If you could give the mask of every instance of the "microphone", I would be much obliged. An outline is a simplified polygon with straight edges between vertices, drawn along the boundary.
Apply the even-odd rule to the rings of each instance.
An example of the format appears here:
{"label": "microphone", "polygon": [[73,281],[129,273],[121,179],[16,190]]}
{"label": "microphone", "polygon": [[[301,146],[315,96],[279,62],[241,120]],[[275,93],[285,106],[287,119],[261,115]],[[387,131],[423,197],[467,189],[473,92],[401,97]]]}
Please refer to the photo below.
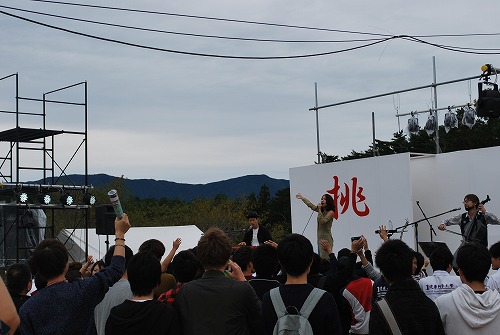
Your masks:
{"label": "microphone", "polygon": [[456,208],[451,211],[457,211],[461,210],[460,206],[459,208]]}
{"label": "microphone", "polygon": [[[388,235],[389,234],[392,234],[397,233],[397,230],[387,230]],[[380,233],[380,230],[376,230],[375,233],[378,234]]]}

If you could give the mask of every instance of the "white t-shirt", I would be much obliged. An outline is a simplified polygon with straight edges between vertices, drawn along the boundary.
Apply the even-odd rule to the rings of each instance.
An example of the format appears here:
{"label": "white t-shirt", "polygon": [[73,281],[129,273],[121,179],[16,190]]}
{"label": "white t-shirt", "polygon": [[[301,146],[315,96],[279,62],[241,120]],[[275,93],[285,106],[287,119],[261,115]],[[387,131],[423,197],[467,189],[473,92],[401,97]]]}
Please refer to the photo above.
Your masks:
{"label": "white t-shirt", "polygon": [[497,270],[491,277],[490,276],[486,285],[489,289],[495,289],[500,292],[500,270]]}
{"label": "white t-shirt", "polygon": [[260,245],[258,239],[257,240],[257,236],[259,229],[259,228],[255,229],[252,229],[253,232],[251,244],[253,246],[258,246]]}
{"label": "white t-shirt", "polygon": [[460,277],[455,275],[452,275],[446,271],[440,270],[435,270],[433,275],[420,279],[418,283],[422,290],[430,299],[434,301],[437,297],[443,294],[450,293],[458,287],[462,285]]}

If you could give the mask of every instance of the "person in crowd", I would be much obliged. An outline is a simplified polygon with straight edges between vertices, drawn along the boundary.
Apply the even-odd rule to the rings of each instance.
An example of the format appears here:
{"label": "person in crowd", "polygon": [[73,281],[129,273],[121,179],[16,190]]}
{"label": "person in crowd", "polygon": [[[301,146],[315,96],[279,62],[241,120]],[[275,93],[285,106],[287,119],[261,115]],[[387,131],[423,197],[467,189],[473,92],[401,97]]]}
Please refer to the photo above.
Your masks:
{"label": "person in crowd", "polygon": [[444,334],[444,329],[441,320],[439,312],[436,306],[421,290],[418,284],[412,277],[412,261],[414,257],[413,250],[401,240],[388,240],[382,244],[376,253],[375,260],[376,264],[380,269],[383,275],[390,286],[383,300],[374,303],[370,316],[369,329],[369,335],[388,334],[392,334],[391,329],[386,319],[385,312],[380,308],[380,304],[384,301],[388,304],[390,310],[394,316],[398,328],[403,335],[418,334],[434,335],[435,334]]}
{"label": "person in crowd", "polygon": [[[208,229],[200,239],[197,246],[197,256],[205,271],[202,277],[183,285],[182,289],[177,293],[175,305],[180,317],[181,325],[184,335],[211,334],[217,335],[248,334],[257,334],[261,328],[261,303],[255,292],[245,279],[239,266],[230,259],[232,248],[230,240],[222,230],[213,227]],[[225,271],[228,265],[232,268],[230,272]]]}
{"label": "person in crowd", "polygon": [[79,262],[71,262],[68,267],[68,271],[66,273],[65,277],[68,282],[72,282],[78,279],[82,279],[83,278],[81,270],[83,265]]}
{"label": "person in crowd", "polygon": [[304,303],[313,290],[318,290],[323,294],[309,316],[308,319],[313,331],[315,335],[328,334],[341,334],[341,325],[336,303],[332,295],[325,291],[318,289],[307,283],[307,277],[312,261],[314,251],[311,242],[305,237],[299,234],[289,234],[282,239],[278,244],[277,251],[279,262],[286,273],[287,279],[285,285],[275,288],[264,294],[262,301],[262,311],[264,326],[264,334],[272,334],[278,318],[277,314],[273,305],[271,295],[273,291],[277,292],[281,297],[289,313],[296,314],[302,307]]}
{"label": "person in crowd", "polygon": [[175,278],[177,283],[175,288],[171,289],[166,292],[162,293],[158,298],[159,301],[168,305],[173,306],[177,294],[183,285],[195,279],[198,273],[199,267],[199,262],[197,258],[191,250],[183,250],[176,255],[173,260],[171,264],[171,269]]}
{"label": "person in crowd", "polygon": [[81,277],[84,278],[89,277],[91,274],[91,267],[93,264],[94,260],[92,255],[88,255],[87,257],[87,261],[84,263],[82,265],[80,269]]}
{"label": "person in crowd", "polygon": [[465,242],[481,244],[486,247],[488,246],[487,225],[490,224],[500,224],[500,222],[496,215],[493,214],[486,211],[484,204],[480,202],[478,196],[474,194],[467,194],[464,198],[463,202],[466,213],[460,214],[449,219],[444,220],[438,227],[439,230],[446,230],[446,227],[452,225],[459,225],[461,233]]}
{"label": "person in crowd", "polygon": [[181,334],[179,322],[176,312],[172,307],[163,304],[154,298],[154,289],[160,284],[161,266],[156,256],[149,252],[140,252],[130,258],[127,269],[128,278],[133,295],[132,299],[128,299],[111,309],[105,328],[105,333],[109,335],[132,335],[141,334],[156,335],[173,334],[171,335]]}
{"label": "person in crowd", "polygon": [[454,270],[452,265],[453,261],[453,254],[446,248],[436,247],[430,256],[430,263],[433,269],[433,272],[432,276],[426,277],[419,280],[419,285],[423,292],[433,301],[439,296],[450,292],[454,290],[462,284],[460,278],[450,271]]}
{"label": "person in crowd", "polygon": [[[96,329],[98,335],[105,335],[105,327],[111,308],[120,304],[126,300],[131,299],[133,295],[128,278],[127,266],[129,261],[133,255],[133,251],[127,246],[125,246],[125,270],[119,281],[109,288],[103,299],[94,309],[94,318]],[[111,246],[104,257],[104,263],[106,267],[110,266],[115,247],[116,246]]]}
{"label": "person in crowd", "polygon": [[420,281],[423,278],[427,277],[427,274],[424,270],[425,258],[420,252],[416,251],[414,252],[415,262],[415,268],[414,272],[412,276],[416,281]]}
{"label": "person in crowd", "polygon": [[250,226],[244,233],[243,241],[237,245],[258,246],[267,242],[272,242],[272,237],[268,229],[260,224],[259,218],[259,214],[255,211],[250,211],[246,216]]}
{"label": "person in crowd", "polygon": [[442,295],[435,300],[435,302],[439,310],[446,334],[496,334],[500,328],[500,293],[495,290],[487,290],[484,283],[486,277],[489,271],[491,264],[491,258],[486,247],[480,244],[474,243],[468,243],[458,249],[456,262],[458,266],[459,275],[464,285],[462,285],[450,293]]}
{"label": "person in crowd", "polygon": [[121,219],[115,219],[115,244],[114,255],[110,266],[87,278],[69,283],[65,281],[65,273],[68,268],[68,252],[64,244],[55,239],[45,239],[36,247],[30,260],[32,267],[47,280],[47,286],[41,290],[34,296],[24,303],[20,310],[21,326],[22,335],[35,334],[52,334],[56,335],[77,334],[96,334],[94,319],[94,308],[103,298],[108,288],[118,281],[124,272],[125,264],[125,235],[130,227],[128,217],[125,213]]}
{"label": "person in crowd", "polygon": [[253,265],[251,261],[251,258],[253,251],[252,247],[246,246],[240,246],[235,250],[234,250],[232,255],[232,259],[242,270],[246,280],[249,280],[253,278]]}
{"label": "person in crowd", "polygon": [[172,260],[182,241],[180,238],[176,238],[173,242],[173,246],[171,250],[162,262],[161,260],[166,250],[164,244],[160,241],[156,239],[151,239],[143,242],[139,248],[139,252],[145,251],[149,251],[153,253],[158,259],[161,263],[161,268],[162,272],[160,285],[156,288],[154,294],[156,300],[163,293],[173,288],[175,288],[176,284],[175,277],[169,273],[165,273],[168,266]]}
{"label": "person in crowd", "polygon": [[6,334],[13,335],[18,327],[20,322],[20,319],[17,312],[14,304],[5,284],[1,278],[0,280],[0,326],[1,334]]}
{"label": "person in crowd", "polygon": [[92,276],[103,269],[104,269],[105,265],[103,261],[102,260],[98,260],[98,261],[92,264],[90,272]]}
{"label": "person in crowd", "polygon": [[34,291],[32,287],[31,297],[32,295],[32,297],[38,293],[39,291],[47,286],[47,280],[38,272],[36,272],[33,279]]}
{"label": "person in crowd", "polygon": [[489,251],[491,258],[491,268],[496,271],[493,275],[489,277],[488,281],[486,286],[490,289],[495,289],[500,292],[500,271],[497,270],[500,268],[500,241],[495,243],[490,247]]}
{"label": "person in crowd", "polygon": [[6,280],[6,286],[9,292],[18,312],[19,312],[20,307],[31,297],[27,295],[30,291],[32,287],[32,276],[30,268],[27,264],[23,263],[15,263],[9,266],[5,274]]}
{"label": "person in crowd", "polygon": [[[321,198],[320,202],[316,205],[315,205],[299,193],[296,196],[296,198],[301,200],[310,208],[314,211],[318,212],[317,221],[317,240],[319,245],[319,241],[323,239],[327,241],[331,245],[333,245],[333,237],[331,232],[334,215],[335,207],[334,202],[332,196],[328,194],[324,194]],[[320,256],[325,259],[329,259],[329,255],[320,247],[319,248]]]}
{"label": "person in crowd", "polygon": [[254,289],[260,299],[262,299],[263,295],[271,289],[279,286],[280,282],[276,280],[276,276],[279,266],[276,248],[270,245],[264,244],[255,248],[252,254],[251,260],[255,271],[256,276],[248,281],[248,282]]}
{"label": "person in crowd", "polygon": [[[27,295],[30,291],[32,287],[32,276],[30,268],[27,264],[23,263],[15,263],[10,265],[5,274],[6,278],[6,285],[9,292],[16,308],[18,314],[20,307],[31,297]],[[18,328],[15,332],[16,335],[20,334],[20,329]]]}

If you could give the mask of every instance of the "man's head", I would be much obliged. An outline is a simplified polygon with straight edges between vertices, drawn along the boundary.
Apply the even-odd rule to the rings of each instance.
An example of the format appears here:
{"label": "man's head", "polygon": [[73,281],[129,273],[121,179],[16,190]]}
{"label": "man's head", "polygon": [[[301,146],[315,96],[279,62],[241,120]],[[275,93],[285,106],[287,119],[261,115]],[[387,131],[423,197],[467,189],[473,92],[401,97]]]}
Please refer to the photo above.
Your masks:
{"label": "man's head", "polygon": [[500,267],[500,241],[498,242],[497,242],[490,247],[489,252],[491,257],[492,267],[493,270],[498,270]]}
{"label": "man's head", "polygon": [[247,272],[247,273],[253,270],[251,264],[251,258],[253,251],[253,249],[249,246],[241,246],[233,252],[232,259],[234,262],[238,264],[244,273]]}
{"label": "man's head", "polygon": [[[105,266],[106,267],[110,266],[112,257],[113,257],[115,248],[115,245],[111,245],[104,258],[104,262]],[[129,246],[125,245],[125,252],[126,268],[128,264],[128,263],[130,259],[133,255],[133,252]]]}
{"label": "man's head", "polygon": [[247,214],[246,218],[247,218],[250,225],[251,225],[252,229],[256,229],[259,228],[259,214],[255,211],[251,211]]}
{"label": "man's head", "polygon": [[63,243],[55,239],[45,239],[36,247],[30,260],[31,266],[35,273],[39,272],[46,280],[51,280],[66,272],[68,264],[68,253],[66,248]]}
{"label": "man's head", "polygon": [[30,291],[32,283],[32,276],[30,268],[27,264],[21,263],[17,263],[10,265],[6,272],[6,285],[9,291],[9,292],[18,294],[23,295]]}
{"label": "man's head", "polygon": [[151,294],[156,287],[160,284],[161,278],[161,266],[156,255],[148,251],[144,252],[139,252],[130,258],[127,269],[128,276],[128,280],[130,284],[131,290],[134,296],[145,296]]}
{"label": "man's head", "polygon": [[142,243],[140,247],[139,248],[138,252],[147,251],[148,251],[154,254],[160,261],[163,256],[165,252],[165,248],[164,244],[160,241],[156,239],[151,239]]}
{"label": "man's head", "polygon": [[173,274],[177,282],[184,283],[191,281],[195,278],[198,272],[199,266],[199,262],[197,257],[189,250],[183,250],[178,253],[173,259],[171,266]]}
{"label": "man's head", "polygon": [[267,278],[271,278],[276,274],[279,267],[277,252],[276,248],[267,244],[263,244],[254,249],[251,259],[257,276]]}
{"label": "man's head", "polygon": [[464,245],[458,250],[456,260],[462,282],[464,282],[464,278],[468,282],[484,282],[485,279],[490,269],[491,263],[491,258],[487,248],[482,245],[474,243],[470,243]]}
{"label": "man's head", "polygon": [[441,247],[436,247],[432,252],[429,259],[432,267],[433,271],[439,270],[446,271],[451,271],[454,256],[449,249]]}
{"label": "man's head", "polygon": [[401,240],[388,240],[379,248],[376,254],[375,259],[376,264],[380,269],[387,282],[390,284],[410,278],[412,274],[412,262],[414,257],[413,250]]}
{"label": "man's head", "polygon": [[277,249],[278,258],[279,262],[286,273],[291,276],[297,277],[305,273],[307,274],[311,265],[313,257],[313,248],[311,242],[305,237],[299,234],[292,233],[284,237],[279,243]]}
{"label": "man's head", "polygon": [[215,227],[213,227],[208,229],[200,239],[197,246],[197,255],[200,262],[205,270],[214,270],[224,268],[227,264],[230,258],[232,249],[230,241],[223,231]]}
{"label": "man's head", "polygon": [[480,201],[479,200],[478,196],[474,194],[467,194],[464,198],[463,205],[464,203],[464,209],[468,211],[469,210],[475,208],[478,206]]}

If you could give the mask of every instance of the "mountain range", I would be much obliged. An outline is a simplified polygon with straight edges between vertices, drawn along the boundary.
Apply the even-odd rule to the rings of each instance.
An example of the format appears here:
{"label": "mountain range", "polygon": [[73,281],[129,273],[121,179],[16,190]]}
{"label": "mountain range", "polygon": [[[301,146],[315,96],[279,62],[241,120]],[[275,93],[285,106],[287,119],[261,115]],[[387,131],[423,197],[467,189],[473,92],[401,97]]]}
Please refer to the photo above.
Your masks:
{"label": "mountain range", "polygon": [[[272,198],[279,190],[290,187],[289,180],[272,178],[266,175],[248,175],[220,181],[203,184],[194,184],[178,183],[170,181],[149,179],[124,179],[124,185],[132,196],[142,199],[149,198],[160,198],[179,199],[185,201],[190,201],[197,198],[212,198],[221,194],[233,199],[253,193],[258,195],[262,186],[267,184]],[[118,177],[103,174],[88,175],[88,183],[96,188],[101,188],[106,186]],[[68,175],[67,177],[74,185],[85,185],[84,175]]]}

